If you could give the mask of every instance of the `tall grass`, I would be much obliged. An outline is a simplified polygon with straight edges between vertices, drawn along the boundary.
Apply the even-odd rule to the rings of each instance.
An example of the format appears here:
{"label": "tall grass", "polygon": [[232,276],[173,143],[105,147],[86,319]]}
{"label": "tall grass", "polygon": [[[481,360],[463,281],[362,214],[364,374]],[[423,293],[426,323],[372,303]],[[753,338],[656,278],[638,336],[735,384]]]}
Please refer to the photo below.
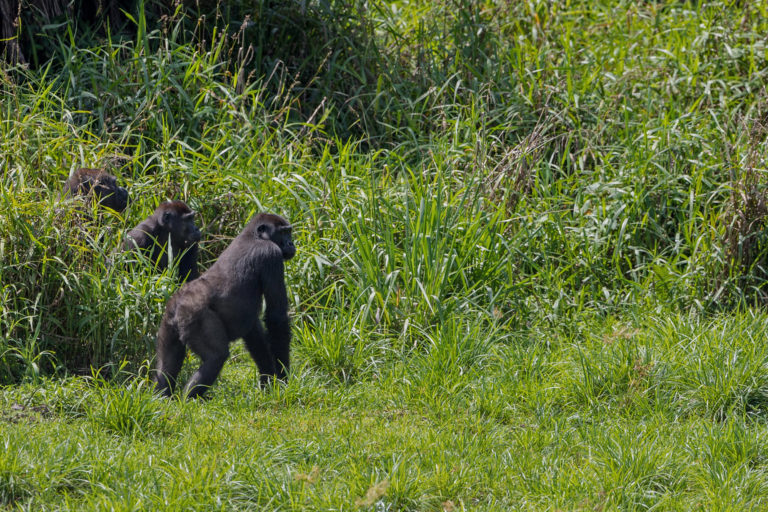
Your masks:
{"label": "tall grass", "polygon": [[[24,372],[21,354],[58,354],[59,362],[72,369],[147,356],[163,300],[175,285],[157,283],[151,273],[127,275],[112,255],[125,231],[165,198],[182,198],[200,211],[206,227],[202,266],[208,266],[253,212],[270,208],[295,219],[306,257],[293,286],[300,316],[343,304],[376,330],[407,342],[409,327],[426,328],[462,314],[480,315],[484,322],[523,325],[535,318],[555,323],[589,311],[607,314],[641,302],[661,300],[701,309],[751,303],[762,298],[762,178],[758,170],[763,94],[754,84],[762,78],[759,6],[727,18],[709,5],[687,8],[586,6],[545,12],[536,4],[474,6],[473,4],[397,5],[313,4],[302,12],[266,5],[254,21],[236,22],[247,7],[234,3],[211,18],[194,18],[182,8],[154,26],[138,10],[133,40],[108,34],[92,47],[77,47],[75,25],[59,33],[57,57],[35,72],[16,69],[3,80],[3,232],[5,380],[15,380]],[[100,215],[98,224],[85,226],[55,202],[62,178],[80,165],[110,165],[130,187],[135,202],[125,217]],[[291,59],[267,59],[281,51],[280,41],[289,41]],[[662,17],[671,29],[665,38],[652,30]],[[736,38],[731,29],[753,22]],[[592,33],[602,26],[599,43]]]}
{"label": "tall grass", "polygon": [[[202,266],[208,266],[253,212],[269,208],[294,218],[306,257],[292,287],[300,318],[343,304],[374,330],[409,344],[409,328],[424,329],[468,313],[490,324],[520,325],[544,318],[553,325],[588,311],[604,314],[658,299],[704,310],[762,300],[763,192],[759,155],[763,94],[757,84],[762,79],[759,6],[726,17],[710,5],[673,8],[593,5],[545,12],[536,4],[474,6],[460,3],[413,5],[313,4],[302,12],[266,5],[256,21],[235,22],[246,7],[234,3],[208,20],[180,9],[155,27],[138,11],[134,40],[107,35],[92,47],[78,47],[74,25],[59,33],[57,56],[37,71],[12,70],[3,80],[3,308],[5,381],[19,379],[24,360],[51,353],[69,370],[147,356],[163,300],[175,286],[149,274],[127,274],[113,255],[123,233],[165,198],[183,198],[201,213],[206,227]],[[109,165],[130,187],[135,202],[124,217],[100,215],[97,223],[85,226],[55,200],[63,177],[80,165]],[[268,61],[279,52],[280,41],[289,41],[291,59]],[[670,29],[664,37],[653,29],[663,19]]]}

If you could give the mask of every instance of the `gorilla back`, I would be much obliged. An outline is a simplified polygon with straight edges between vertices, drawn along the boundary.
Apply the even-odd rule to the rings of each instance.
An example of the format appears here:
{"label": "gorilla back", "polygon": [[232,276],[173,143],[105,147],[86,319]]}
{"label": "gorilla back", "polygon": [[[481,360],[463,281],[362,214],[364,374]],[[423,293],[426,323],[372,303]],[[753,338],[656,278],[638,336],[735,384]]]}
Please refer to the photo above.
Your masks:
{"label": "gorilla back", "polygon": [[[291,224],[278,215],[261,213],[255,216],[212,266],[195,281],[188,282],[169,299],[157,338],[157,389],[166,396],[172,393],[188,347],[201,358],[202,363],[184,388],[188,397],[201,396],[215,380],[229,355],[229,343],[239,338],[243,339],[260,372],[262,384],[274,377],[281,379],[286,376],[289,368],[290,324],[288,314],[288,301],[284,278],[284,262],[295,255]],[[265,304],[263,326],[261,318],[262,300]]]}

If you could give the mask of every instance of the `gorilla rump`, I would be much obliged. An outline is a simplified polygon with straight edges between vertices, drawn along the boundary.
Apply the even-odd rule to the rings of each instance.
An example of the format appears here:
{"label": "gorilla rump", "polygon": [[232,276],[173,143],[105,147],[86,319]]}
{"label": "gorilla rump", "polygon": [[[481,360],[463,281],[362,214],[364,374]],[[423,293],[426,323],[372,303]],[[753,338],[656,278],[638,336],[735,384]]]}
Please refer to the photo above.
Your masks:
{"label": "gorilla rump", "polygon": [[194,222],[195,213],[183,201],[169,201],[160,204],[152,214],[129,232],[123,246],[123,250],[128,251],[137,249],[145,253],[150,260],[160,269],[167,269],[169,260],[169,252],[175,258],[180,258],[178,266],[179,275],[182,280],[195,280],[198,276],[197,260],[198,256],[198,243],[201,237],[200,232]]}
{"label": "gorilla rump", "polygon": [[[262,385],[273,377],[283,379],[289,370],[290,323],[288,315],[288,301],[284,278],[284,262],[295,255],[291,224],[278,215],[261,213],[255,216],[208,270],[196,280],[187,283],[170,298],[157,336],[157,389],[167,397],[172,393],[188,347],[201,358],[202,364],[187,383],[185,390],[188,397],[201,396],[216,379],[229,355],[229,343],[241,337],[259,370]],[[261,320],[262,300],[265,304],[263,326]]]}
{"label": "gorilla rump", "polygon": [[115,176],[106,172],[105,170],[96,168],[80,168],[73,173],[66,181],[64,185],[63,196],[68,197],[80,196],[93,197],[100,205],[111,209],[120,212],[124,211],[127,206],[128,200],[128,193],[126,189],[118,185]]}

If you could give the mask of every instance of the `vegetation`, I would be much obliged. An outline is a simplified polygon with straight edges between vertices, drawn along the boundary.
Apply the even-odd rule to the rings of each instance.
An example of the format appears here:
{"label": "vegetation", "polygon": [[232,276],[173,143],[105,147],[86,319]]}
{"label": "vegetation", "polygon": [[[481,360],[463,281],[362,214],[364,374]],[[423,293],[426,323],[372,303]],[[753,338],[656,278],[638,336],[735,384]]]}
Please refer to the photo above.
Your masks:
{"label": "vegetation", "polygon": [[[27,52],[30,67],[6,64],[0,73],[0,429],[0,505],[22,510],[231,510],[753,510],[765,508],[768,494],[768,360],[766,298],[766,148],[768,104],[768,5],[764,2],[445,1],[437,2],[276,2],[179,5],[173,13],[140,8],[127,14],[122,30],[74,23],[35,26],[39,53]],[[259,390],[253,364],[239,344],[207,401],[160,400],[147,381],[156,329],[166,301],[178,285],[172,273],[126,266],[118,249],[124,233],[166,199],[185,199],[203,220],[202,265],[207,268],[255,211],[274,211],[294,221],[298,252],[286,270],[292,300],[294,369],[288,381]],[[107,166],[128,186],[133,201],[124,215],[76,209],[59,200],[58,191],[69,173],[79,167]]]}

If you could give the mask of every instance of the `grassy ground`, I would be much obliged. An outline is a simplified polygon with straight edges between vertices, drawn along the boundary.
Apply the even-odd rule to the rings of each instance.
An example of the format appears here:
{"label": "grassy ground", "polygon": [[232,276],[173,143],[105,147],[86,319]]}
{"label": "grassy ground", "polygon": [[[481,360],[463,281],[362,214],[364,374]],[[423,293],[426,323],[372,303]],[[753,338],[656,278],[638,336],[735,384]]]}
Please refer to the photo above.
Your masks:
{"label": "grassy ground", "polygon": [[[127,33],[41,23],[31,69],[4,67],[0,76],[0,384],[0,504],[15,510],[118,510],[758,510],[768,507],[768,376],[765,219],[768,5],[763,2],[472,2],[432,2],[260,4],[252,10],[235,1],[205,15],[183,7],[160,20],[133,15]],[[163,304],[178,285],[172,275],[124,265],[118,248],[124,233],[166,199],[187,200],[203,221],[202,265],[207,268],[254,212],[270,210],[292,220],[299,253],[287,266],[293,321],[293,371],[287,383],[259,390],[253,364],[238,343],[209,400],[190,403],[153,397],[146,378]],[[94,212],[90,217],[59,202],[57,193],[72,169],[107,165],[129,189],[133,202],[124,215]],[[190,356],[183,372],[189,375],[197,360]]]}

